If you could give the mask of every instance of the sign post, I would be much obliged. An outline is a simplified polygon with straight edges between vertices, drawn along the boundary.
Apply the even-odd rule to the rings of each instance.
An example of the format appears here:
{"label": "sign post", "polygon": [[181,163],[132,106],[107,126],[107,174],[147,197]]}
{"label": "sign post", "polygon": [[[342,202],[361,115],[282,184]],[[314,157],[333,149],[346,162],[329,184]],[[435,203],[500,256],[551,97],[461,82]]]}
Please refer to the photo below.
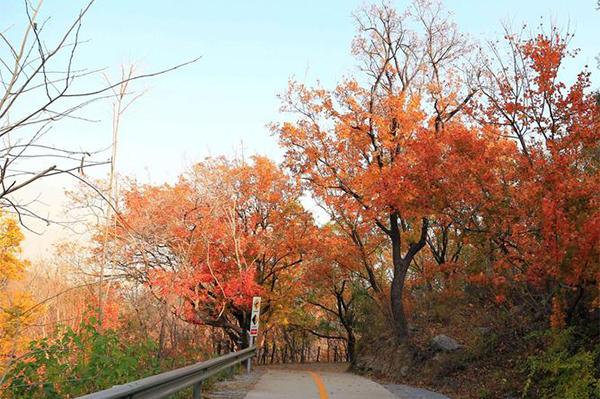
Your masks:
{"label": "sign post", "polygon": [[[250,322],[250,326],[248,331],[249,337],[249,346],[252,346],[254,344],[254,340],[258,333],[260,312],[261,304],[261,297],[255,296],[257,297],[253,297],[252,305],[252,309]],[[247,372],[250,373],[251,369],[251,357],[247,362]]]}

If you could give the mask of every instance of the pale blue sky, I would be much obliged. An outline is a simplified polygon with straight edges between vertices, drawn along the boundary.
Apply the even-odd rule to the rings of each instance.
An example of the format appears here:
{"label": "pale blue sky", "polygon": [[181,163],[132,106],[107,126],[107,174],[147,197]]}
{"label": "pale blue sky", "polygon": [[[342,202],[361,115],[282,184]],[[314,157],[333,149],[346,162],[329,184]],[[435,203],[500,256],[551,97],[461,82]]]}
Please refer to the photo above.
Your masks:
{"label": "pale blue sky", "polygon": [[[203,58],[190,67],[134,85],[135,90],[148,90],[123,119],[117,167],[121,174],[134,175],[157,182],[173,179],[189,164],[207,155],[231,154],[243,144],[245,155],[257,152],[279,158],[282,153],[265,125],[279,119],[277,94],[284,90],[290,77],[311,83],[319,79],[323,85],[331,87],[343,76],[355,73],[355,62],[350,53],[350,45],[355,29],[351,13],[364,2],[355,0],[255,1],[248,0],[220,1],[97,0],[84,23],[81,36],[91,41],[81,47],[77,60],[78,67],[109,67],[114,77],[120,64],[135,62],[142,72],[150,72],[199,56]],[[588,63],[597,74],[595,56],[600,53],[600,12],[595,10],[596,0],[512,0],[494,1],[472,0],[445,0],[461,30],[480,40],[496,38],[501,34],[501,21],[511,21],[515,27],[526,21],[531,27],[540,23],[541,19],[575,31],[574,46],[582,49],[578,58],[567,66],[569,75]],[[103,118],[103,122],[95,124],[67,124],[54,132],[53,142],[89,149],[110,145],[110,105],[105,104],[91,109],[94,118]],[[49,32],[56,32],[71,21],[85,0],[45,0],[41,18],[50,17]],[[22,21],[22,0],[0,0],[0,29]],[[49,186],[55,191],[46,202],[51,209],[62,194],[62,184],[46,184],[44,190]],[[40,238],[28,239],[30,252],[39,247]],[[408,5],[408,1],[398,0],[394,4],[401,9]]]}

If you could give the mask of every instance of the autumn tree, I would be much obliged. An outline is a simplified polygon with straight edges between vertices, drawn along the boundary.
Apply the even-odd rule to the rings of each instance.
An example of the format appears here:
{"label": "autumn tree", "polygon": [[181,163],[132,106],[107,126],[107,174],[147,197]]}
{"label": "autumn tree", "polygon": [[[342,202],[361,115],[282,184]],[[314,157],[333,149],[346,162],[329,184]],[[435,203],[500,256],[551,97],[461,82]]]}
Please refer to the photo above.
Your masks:
{"label": "autumn tree", "polygon": [[[300,176],[316,198],[327,206],[349,209],[353,213],[359,212],[388,239],[391,256],[392,281],[390,289],[392,324],[397,337],[404,341],[408,334],[407,320],[403,305],[404,285],[410,265],[417,254],[425,247],[433,214],[431,193],[421,179],[429,173],[428,165],[438,161],[424,143],[460,130],[447,131],[447,126],[458,119],[474,93],[468,84],[469,76],[462,76],[459,69],[460,61],[470,52],[470,46],[438,3],[417,1],[402,15],[388,5],[372,6],[362,10],[357,17],[359,31],[352,50],[362,63],[361,79],[348,79],[331,91],[320,88],[311,89],[293,82],[283,97],[283,109],[299,116],[297,121],[273,126],[286,152],[286,165]],[[419,161],[421,170],[414,166]]]}
{"label": "autumn tree", "polygon": [[358,331],[361,327],[362,318],[361,311],[361,302],[370,297],[369,290],[376,295],[380,292],[373,289],[369,283],[369,277],[365,275],[365,259],[361,252],[366,249],[357,244],[347,235],[337,229],[335,224],[329,224],[321,228],[318,233],[319,239],[310,258],[303,267],[303,273],[302,284],[304,291],[302,298],[308,305],[308,313],[314,314],[314,321],[303,326],[316,337],[331,339],[342,339],[346,345],[347,360],[353,364],[356,360],[356,349],[358,337]]}
{"label": "autumn tree", "polygon": [[524,281],[535,295],[540,295],[544,309],[553,309],[553,325],[562,326],[588,317],[590,306],[598,306],[598,287],[600,227],[599,201],[600,183],[598,172],[599,114],[598,105],[590,89],[590,73],[584,69],[569,85],[560,77],[561,67],[566,58],[576,54],[568,46],[571,35],[562,33],[554,27],[547,31],[541,30],[530,38],[523,30],[516,33],[506,32],[505,41],[506,46],[492,45],[491,56],[480,79],[481,95],[473,112],[475,119],[489,126],[495,126],[518,143],[521,155],[515,157],[517,183],[509,186],[504,214],[488,225],[498,256],[495,270],[508,285]]}
{"label": "autumn tree", "polygon": [[210,159],[198,164],[175,185],[153,186],[132,186],[124,195],[124,210],[117,220],[118,225],[117,234],[111,238],[108,259],[113,259],[115,268],[151,288],[157,297],[166,302],[179,317],[190,323],[222,328],[236,345],[246,345],[252,295],[263,295],[265,323],[276,310],[275,304],[294,283],[294,269],[303,261],[305,252],[311,239],[312,219],[299,203],[300,189],[273,162],[263,157],[255,157],[249,162],[241,160],[230,161],[223,158]]}
{"label": "autumn tree", "polygon": [[38,313],[29,311],[35,304],[30,292],[24,287],[19,284],[24,278],[28,263],[21,256],[21,243],[23,236],[16,221],[0,212],[0,385],[8,366],[19,354],[27,342],[29,324],[33,322]]}

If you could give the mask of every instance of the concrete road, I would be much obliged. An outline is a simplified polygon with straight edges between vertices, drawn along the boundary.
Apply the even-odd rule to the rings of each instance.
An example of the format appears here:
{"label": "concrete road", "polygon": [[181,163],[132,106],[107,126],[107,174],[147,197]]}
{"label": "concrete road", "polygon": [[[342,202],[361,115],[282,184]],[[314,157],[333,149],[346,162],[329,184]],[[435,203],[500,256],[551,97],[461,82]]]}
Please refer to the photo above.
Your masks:
{"label": "concrete road", "polygon": [[246,395],[245,399],[376,399],[397,399],[397,397],[380,385],[365,378],[349,373],[324,371],[272,369],[265,372],[251,391]]}

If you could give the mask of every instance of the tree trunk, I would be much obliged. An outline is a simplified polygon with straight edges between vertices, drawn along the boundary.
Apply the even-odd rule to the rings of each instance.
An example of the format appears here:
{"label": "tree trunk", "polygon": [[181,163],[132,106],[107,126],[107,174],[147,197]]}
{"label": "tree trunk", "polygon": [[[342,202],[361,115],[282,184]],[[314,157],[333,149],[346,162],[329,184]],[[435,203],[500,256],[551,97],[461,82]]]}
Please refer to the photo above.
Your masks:
{"label": "tree trunk", "polygon": [[395,270],[390,290],[391,306],[393,321],[393,325],[395,336],[402,342],[406,340],[408,336],[408,324],[404,308],[403,299],[404,283],[406,272],[401,272],[405,265],[400,265],[397,271]]}
{"label": "tree trunk", "polygon": [[157,358],[161,359],[163,354],[165,351],[165,345],[166,325],[165,327],[166,312],[163,312],[161,320],[159,336],[159,341],[158,345]]}
{"label": "tree trunk", "polygon": [[275,337],[274,336],[273,341],[274,339],[273,344],[271,355],[270,364],[274,364],[276,353],[277,348],[276,345],[275,341]]}
{"label": "tree trunk", "polygon": [[423,217],[420,237],[418,242],[410,244],[405,256],[402,256],[400,227],[398,223],[399,217],[397,213],[392,213],[390,216],[390,225],[389,234],[392,245],[393,277],[390,291],[392,319],[395,336],[401,342],[405,342],[409,335],[407,318],[405,312],[403,302],[403,294],[406,275],[409,267],[414,257],[424,246],[426,242],[428,223],[427,219]]}
{"label": "tree trunk", "polygon": [[405,279],[407,267],[401,253],[401,235],[400,228],[398,224],[398,215],[394,213],[390,215],[390,236],[392,247],[393,277],[390,291],[392,319],[395,336],[402,342],[408,337],[408,325],[404,309],[403,302],[404,279]]}
{"label": "tree trunk", "polygon": [[356,340],[354,335],[353,332],[348,332],[347,349],[347,361],[353,366],[354,366],[356,359]]}

